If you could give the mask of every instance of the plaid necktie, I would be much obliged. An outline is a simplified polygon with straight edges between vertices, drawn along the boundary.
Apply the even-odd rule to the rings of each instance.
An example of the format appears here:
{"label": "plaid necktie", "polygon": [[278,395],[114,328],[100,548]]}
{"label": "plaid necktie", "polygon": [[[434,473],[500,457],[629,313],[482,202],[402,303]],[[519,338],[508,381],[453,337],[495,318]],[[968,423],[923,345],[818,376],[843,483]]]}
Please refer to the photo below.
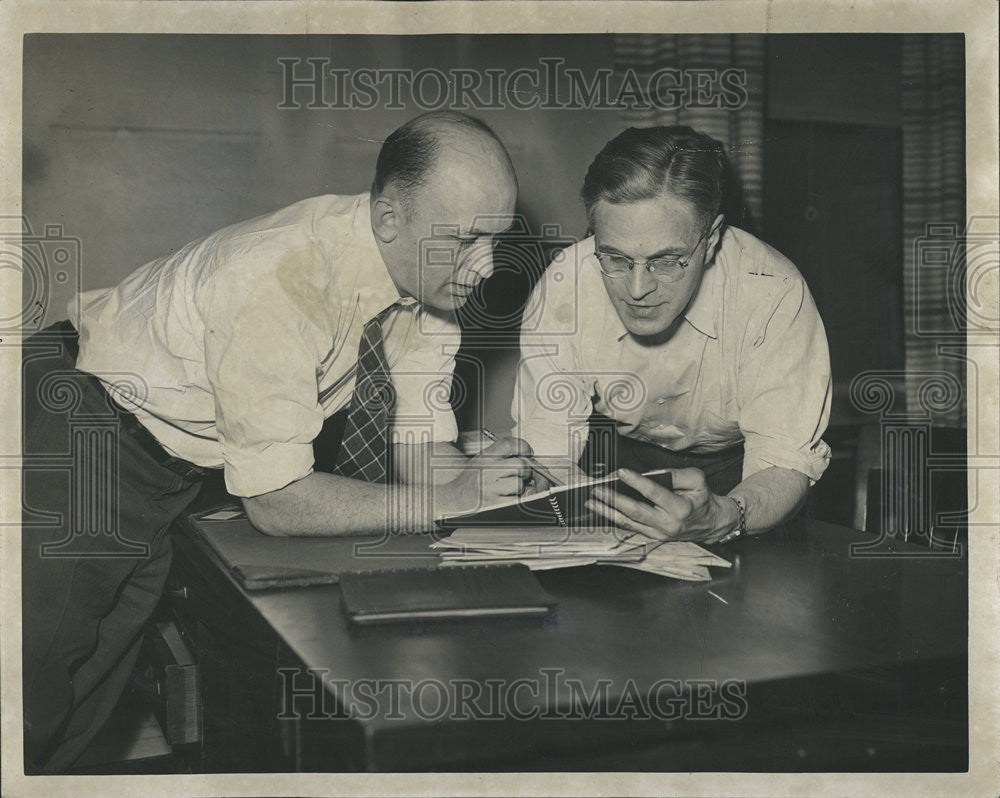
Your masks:
{"label": "plaid necktie", "polygon": [[394,303],[366,323],[359,345],[355,386],[340,447],[333,472],[342,476],[374,482],[387,482],[388,427],[396,397],[383,347],[382,321],[398,303]]}

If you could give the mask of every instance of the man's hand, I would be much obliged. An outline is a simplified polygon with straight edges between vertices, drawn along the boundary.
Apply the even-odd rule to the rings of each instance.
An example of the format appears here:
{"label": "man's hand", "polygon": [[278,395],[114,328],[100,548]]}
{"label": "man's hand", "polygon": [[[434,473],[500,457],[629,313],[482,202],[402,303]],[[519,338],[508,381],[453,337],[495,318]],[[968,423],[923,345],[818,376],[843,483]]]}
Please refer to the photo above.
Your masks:
{"label": "man's hand", "polygon": [[699,468],[671,469],[674,490],[670,490],[630,470],[622,469],[617,472],[622,481],[636,490],[648,500],[649,504],[629,498],[605,487],[595,488],[586,507],[623,529],[642,533],[652,538],[663,540],[686,540],[707,543],[717,543],[738,525],[738,511],[734,502],[727,497],[715,495],[708,489],[704,474]]}
{"label": "man's hand", "polygon": [[435,514],[440,515],[453,515],[476,510],[480,507],[522,495],[533,473],[526,459],[532,455],[530,446],[521,439],[503,436],[470,460],[456,479],[435,489]]}

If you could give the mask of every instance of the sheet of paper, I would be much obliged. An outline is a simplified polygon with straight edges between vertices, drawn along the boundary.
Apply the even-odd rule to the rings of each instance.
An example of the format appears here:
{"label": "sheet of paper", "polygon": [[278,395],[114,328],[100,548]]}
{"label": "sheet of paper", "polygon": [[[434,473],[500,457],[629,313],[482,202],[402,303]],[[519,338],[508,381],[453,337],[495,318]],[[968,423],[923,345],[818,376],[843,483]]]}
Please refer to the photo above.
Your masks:
{"label": "sheet of paper", "polygon": [[730,567],[730,562],[690,541],[663,542],[615,529],[514,527],[459,528],[450,536],[432,544],[432,548],[437,549],[446,565],[518,562],[538,570],[597,564],[618,565],[687,581],[705,581],[712,578],[707,566]]}

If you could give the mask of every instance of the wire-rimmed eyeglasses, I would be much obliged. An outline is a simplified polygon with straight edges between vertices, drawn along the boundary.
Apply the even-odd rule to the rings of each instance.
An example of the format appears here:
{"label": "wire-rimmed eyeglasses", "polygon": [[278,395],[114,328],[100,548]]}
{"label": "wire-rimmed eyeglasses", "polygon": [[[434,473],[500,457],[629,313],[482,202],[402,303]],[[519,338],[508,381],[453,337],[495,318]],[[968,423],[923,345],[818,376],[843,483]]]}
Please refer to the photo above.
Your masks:
{"label": "wire-rimmed eyeglasses", "polygon": [[662,256],[651,258],[632,258],[623,254],[603,251],[595,247],[595,254],[600,264],[600,268],[603,274],[611,278],[621,278],[630,274],[636,265],[640,265],[657,279],[663,282],[673,282],[682,278],[686,268],[711,229],[709,224],[701,235],[689,255],[682,260],[674,256]]}

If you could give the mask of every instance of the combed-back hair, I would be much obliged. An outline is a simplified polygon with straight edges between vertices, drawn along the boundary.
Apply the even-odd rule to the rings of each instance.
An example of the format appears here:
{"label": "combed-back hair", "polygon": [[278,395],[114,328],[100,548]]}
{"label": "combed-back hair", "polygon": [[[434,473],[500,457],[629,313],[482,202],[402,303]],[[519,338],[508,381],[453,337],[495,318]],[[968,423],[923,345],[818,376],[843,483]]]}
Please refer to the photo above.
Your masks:
{"label": "combed-back hair", "polygon": [[373,195],[380,194],[390,183],[396,187],[405,208],[409,211],[411,199],[415,190],[426,183],[438,156],[441,130],[448,127],[457,130],[473,131],[484,134],[496,141],[502,151],[506,154],[506,150],[493,130],[479,119],[454,111],[436,111],[422,114],[410,120],[390,134],[380,149],[371,191]]}
{"label": "combed-back hair", "polygon": [[728,159],[720,142],[687,126],[659,126],[646,128],[628,128],[605,145],[588,168],[581,193],[589,219],[597,202],[602,199],[613,204],[635,202],[652,199],[667,192],[676,197],[690,202],[705,219],[714,218],[722,209],[727,189]]}

